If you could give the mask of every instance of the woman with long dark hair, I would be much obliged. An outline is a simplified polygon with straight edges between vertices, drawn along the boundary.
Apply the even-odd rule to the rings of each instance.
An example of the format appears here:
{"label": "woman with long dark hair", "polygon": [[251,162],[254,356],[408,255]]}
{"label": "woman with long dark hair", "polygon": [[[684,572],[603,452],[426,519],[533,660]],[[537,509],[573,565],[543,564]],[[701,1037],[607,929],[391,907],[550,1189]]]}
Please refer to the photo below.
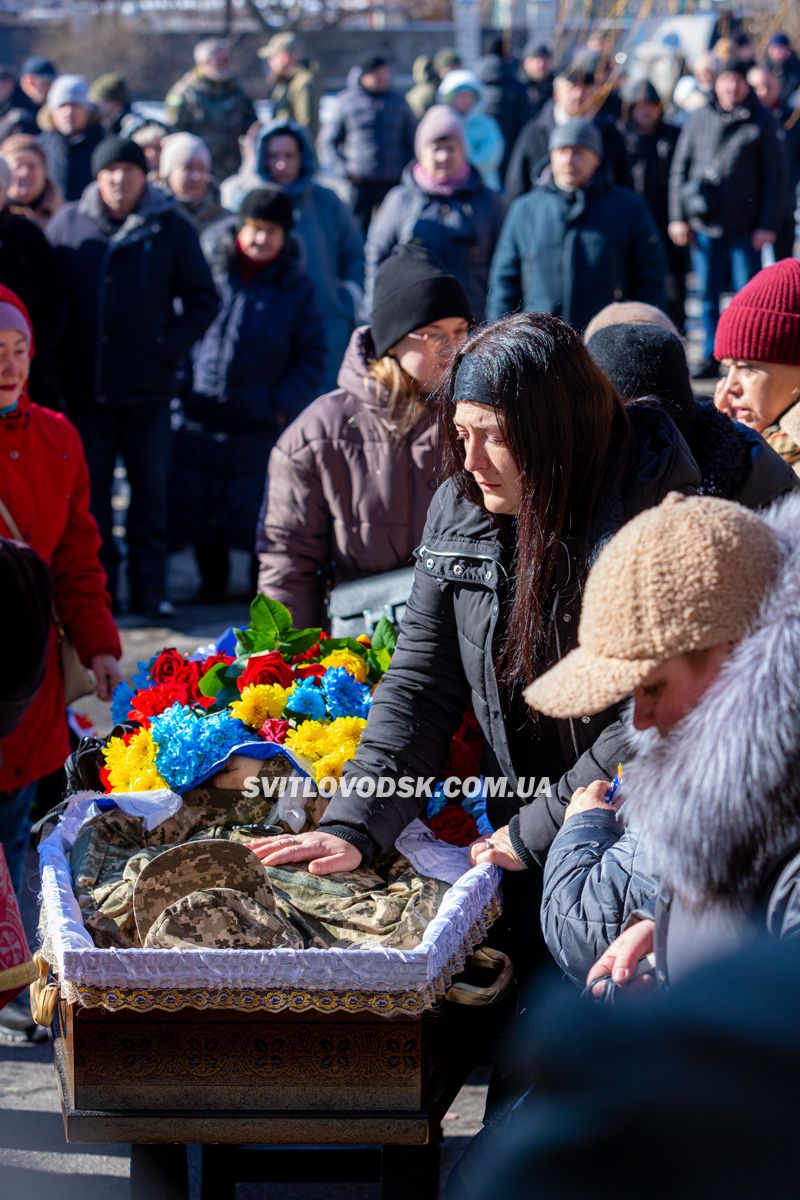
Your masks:
{"label": "woman with long dark hair", "polygon": [[[616,718],[615,710],[564,722],[533,715],[522,699],[522,689],[575,645],[584,579],[602,544],[625,522],[672,490],[692,492],[700,481],[696,465],[675,426],[659,407],[625,405],[592,360],[576,331],[549,314],[519,313],[478,331],[456,354],[440,398],[440,419],[449,477],[434,496],[416,561],[415,581],[391,665],[377,692],[357,755],[344,771],[344,782],[409,777],[416,781],[442,776],[451,738],[470,703],[488,745],[483,774],[504,786],[505,794],[488,798],[488,815],[496,833],[473,846],[473,858],[520,870],[542,863],[571,796],[556,788],[533,797],[532,779],[565,780],[571,794],[570,770]],[[266,864],[308,860],[313,874],[352,870],[389,846],[426,801],[398,792],[389,798],[362,786],[334,797],[317,832],[253,844]]]}

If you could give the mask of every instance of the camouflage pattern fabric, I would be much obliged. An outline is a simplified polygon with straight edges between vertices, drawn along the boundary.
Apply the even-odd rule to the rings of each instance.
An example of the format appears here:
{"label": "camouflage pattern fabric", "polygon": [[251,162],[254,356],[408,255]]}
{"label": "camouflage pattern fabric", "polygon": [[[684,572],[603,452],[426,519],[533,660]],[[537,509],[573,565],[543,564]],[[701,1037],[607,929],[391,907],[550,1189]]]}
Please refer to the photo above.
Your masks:
{"label": "camouflage pattern fabric", "polygon": [[238,171],[241,164],[241,155],[238,141],[257,120],[255,109],[249,97],[234,80],[214,81],[207,79],[194,68],[174,84],[166,98],[168,117],[175,131],[186,131],[202,138],[211,153],[213,176],[219,181]]}
{"label": "camouflage pattern fabric", "polygon": [[[282,827],[268,823],[275,802],[260,796],[251,800],[238,791],[202,786],[186,793],[180,810],[154,829],[147,832],[140,818],[131,817],[117,809],[102,813],[84,824],[75,841],[71,855],[72,880],[85,925],[98,947],[139,945],[133,910],[133,889],[141,866],[166,848],[197,838],[222,838],[247,843],[255,837],[285,832]],[[286,759],[278,758],[269,762],[286,763]]]}
{"label": "camouflage pattern fabric", "polygon": [[142,945],[148,948],[195,948],[199,946],[230,949],[302,948],[302,938],[282,916],[268,909],[247,894],[230,888],[204,888],[195,890],[165,908],[148,930]]}
{"label": "camouflage pattern fabric", "polygon": [[302,865],[268,868],[268,873],[281,911],[303,935],[305,947],[324,948],[336,947],[367,948],[374,946],[411,949],[419,944],[426,928],[435,915],[449,885],[420,875],[405,858],[394,852],[382,857],[373,869],[361,869],[348,873],[314,877]]}
{"label": "camouflage pattern fabric", "polygon": [[[209,901],[196,899],[199,892],[216,891],[207,881],[165,907],[164,916],[177,902],[181,912],[169,916],[151,937],[168,938],[157,945],[218,945],[207,937],[242,937],[249,946],[257,935],[261,947],[291,943],[287,925],[299,936],[299,945],[309,948],[382,946],[409,949],[417,945],[436,912],[448,885],[419,875],[403,857],[390,853],[372,867],[345,874],[312,877],[302,865],[267,869],[277,906],[272,923],[242,903],[232,916],[230,909],[216,916],[204,935],[199,924],[192,924],[188,938],[181,933],[184,914],[194,923],[197,910]],[[134,913],[134,890],[140,874],[157,856],[182,843],[219,839],[245,844],[256,837],[285,831],[266,823],[274,808],[273,801],[260,797],[249,799],[237,791],[204,787],[185,794],[183,808],[152,831],[145,830],[142,821],[115,809],[97,816],[83,826],[73,846],[71,861],[73,884],[86,927],[98,947],[133,947],[141,945]],[[254,915],[262,922],[260,935],[254,931]],[[262,913],[269,915],[268,906],[260,905]]]}

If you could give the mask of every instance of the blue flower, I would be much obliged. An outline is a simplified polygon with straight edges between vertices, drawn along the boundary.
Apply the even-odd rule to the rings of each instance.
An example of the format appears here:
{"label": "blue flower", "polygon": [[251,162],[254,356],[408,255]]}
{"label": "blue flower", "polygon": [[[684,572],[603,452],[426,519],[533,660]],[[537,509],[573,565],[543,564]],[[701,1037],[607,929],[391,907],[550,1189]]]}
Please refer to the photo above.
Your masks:
{"label": "blue flower", "polygon": [[113,694],[111,708],[111,715],[114,725],[127,721],[132,698],[135,693],[133,689],[128,682],[123,680],[116,687]]}
{"label": "blue flower", "polygon": [[150,673],[150,669],[158,657],[156,653],[147,663],[137,662],[137,673],[131,678],[130,683],[133,693],[140,690],[153,686],[154,681]]}
{"label": "blue flower", "polygon": [[226,710],[206,716],[198,714],[177,703],[150,722],[153,739],[157,746],[156,765],[159,772],[174,791],[181,793],[190,789],[207,776],[212,767],[225,760],[234,748],[253,737],[243,724]]}
{"label": "blue flower", "polygon": [[289,712],[307,716],[315,720],[325,720],[326,716],[325,700],[322,693],[313,678],[308,678],[299,683],[287,701],[287,708]]}
{"label": "blue flower", "polygon": [[321,688],[327,704],[329,714],[332,719],[343,717],[357,717],[367,719],[371,703],[371,693],[367,686],[360,683],[343,667],[329,668],[321,679]]}

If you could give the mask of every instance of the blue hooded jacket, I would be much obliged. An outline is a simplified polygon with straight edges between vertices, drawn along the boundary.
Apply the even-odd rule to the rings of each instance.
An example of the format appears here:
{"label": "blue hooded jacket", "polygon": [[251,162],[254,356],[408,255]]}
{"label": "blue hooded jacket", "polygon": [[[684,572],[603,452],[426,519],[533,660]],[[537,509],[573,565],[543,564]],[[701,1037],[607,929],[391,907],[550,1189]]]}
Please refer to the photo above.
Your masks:
{"label": "blue hooded jacket", "polygon": [[264,127],[254,142],[254,164],[250,170],[229,178],[222,185],[223,203],[230,212],[238,212],[244,197],[255,188],[273,184],[266,163],[267,143],[274,136],[280,134],[293,136],[301,148],[301,171],[296,181],[284,189],[294,205],[294,235],[304,248],[306,269],[316,287],[318,304],[324,323],[328,349],[322,391],[333,387],[361,305],[364,281],[364,248],[360,230],[349,210],[332,190],[315,181],[316,157],[305,129],[292,120],[276,120]]}

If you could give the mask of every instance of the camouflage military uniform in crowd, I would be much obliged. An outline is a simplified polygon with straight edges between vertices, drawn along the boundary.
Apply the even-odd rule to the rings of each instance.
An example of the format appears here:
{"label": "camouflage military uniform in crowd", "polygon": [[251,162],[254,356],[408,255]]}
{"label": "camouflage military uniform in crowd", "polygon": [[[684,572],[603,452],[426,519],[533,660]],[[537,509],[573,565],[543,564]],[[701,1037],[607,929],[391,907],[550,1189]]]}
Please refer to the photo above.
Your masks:
{"label": "camouflage military uniform in crowd", "polygon": [[796,474],[800,475],[800,403],[796,403],[781,416],[778,422],[766,428],[763,432],[763,436],[766,441],[785,461],[791,465]]}
{"label": "camouflage military uniform in crowd", "polygon": [[[195,875],[184,896],[164,894],[164,911],[144,930],[146,947],[203,946],[247,948],[289,945],[319,948],[379,946],[412,949],[437,911],[448,885],[418,874],[403,857],[388,854],[371,869],[324,876],[311,876],[304,865],[263,868],[265,886],[256,894],[218,884],[230,881],[203,869],[202,856],[206,849],[198,844]],[[247,799],[240,792],[201,787],[186,795],[181,810],[149,832],[140,820],[115,809],[98,815],[83,826],[73,846],[71,861],[73,882],[85,925],[98,947],[142,945],[134,903],[134,892],[141,873],[157,874],[157,867],[148,867],[158,856],[183,843],[217,838],[240,843],[284,830],[267,824],[274,802],[263,798]]]}
{"label": "camouflage military uniform in crowd", "polygon": [[270,94],[273,119],[293,120],[307,129],[312,141],[315,141],[319,131],[319,83],[316,64],[299,64],[289,77],[277,80]]}
{"label": "camouflage military uniform in crowd", "polygon": [[166,98],[169,119],[175,130],[189,132],[203,139],[210,152],[214,178],[221,180],[238,171],[242,162],[238,140],[257,119],[252,101],[234,80],[212,81],[193,69],[173,86]]}

